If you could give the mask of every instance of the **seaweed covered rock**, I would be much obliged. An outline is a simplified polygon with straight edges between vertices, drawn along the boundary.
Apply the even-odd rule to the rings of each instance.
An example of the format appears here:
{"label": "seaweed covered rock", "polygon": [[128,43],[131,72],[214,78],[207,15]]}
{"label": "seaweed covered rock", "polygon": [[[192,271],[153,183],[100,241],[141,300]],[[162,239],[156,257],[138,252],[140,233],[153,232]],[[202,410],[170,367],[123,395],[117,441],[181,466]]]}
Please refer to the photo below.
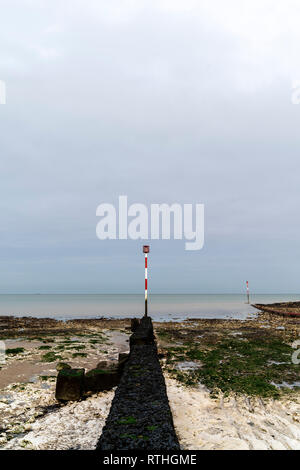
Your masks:
{"label": "seaweed covered rock", "polygon": [[136,318],[132,318],[134,319],[131,319],[131,331],[134,332],[136,331],[140,324],[140,320]]}
{"label": "seaweed covered rock", "polygon": [[127,362],[129,358],[129,354],[127,353],[119,353],[118,362],[118,370],[120,374],[122,374],[124,370],[125,365]]}
{"label": "seaweed covered rock", "polygon": [[96,369],[106,370],[107,371],[114,370],[117,368],[118,364],[116,361],[108,360],[103,360],[98,363]]}
{"label": "seaweed covered rock", "polygon": [[118,358],[119,363],[123,361],[123,360],[127,360],[129,357],[129,353],[119,353]]}
{"label": "seaweed covered rock", "polygon": [[67,364],[69,363],[59,362],[56,366],[56,370],[59,371],[63,370],[64,369],[70,369],[72,368],[71,365]]}
{"label": "seaweed covered rock", "polygon": [[55,396],[57,400],[68,401],[75,401],[80,399],[82,395],[84,388],[84,369],[74,369],[66,368],[59,371],[59,373],[57,377],[56,390]]}
{"label": "seaweed covered rock", "polygon": [[84,380],[84,385],[85,391],[99,392],[100,391],[108,390],[118,385],[120,379],[120,375],[117,370],[93,369],[86,373]]}
{"label": "seaweed covered rock", "polygon": [[140,322],[139,326],[131,336],[130,339],[130,350],[133,346],[138,345],[149,345],[154,344],[154,336],[152,322],[150,317],[143,317]]}

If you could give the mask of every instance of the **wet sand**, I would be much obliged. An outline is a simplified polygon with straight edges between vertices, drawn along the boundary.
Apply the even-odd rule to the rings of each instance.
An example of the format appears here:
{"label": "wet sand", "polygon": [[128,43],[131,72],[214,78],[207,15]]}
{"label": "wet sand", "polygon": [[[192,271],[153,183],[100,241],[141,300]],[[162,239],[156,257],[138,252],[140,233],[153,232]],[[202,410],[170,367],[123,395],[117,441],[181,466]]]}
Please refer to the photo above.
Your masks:
{"label": "wet sand", "polygon": [[[6,363],[2,365],[0,372],[0,390],[12,383],[19,382],[29,382],[34,379],[36,375],[45,376],[53,374],[57,374],[55,367],[60,360],[47,363],[42,362],[42,355],[39,349],[46,345],[39,341],[25,341],[21,340],[5,340],[6,348],[25,348],[25,353],[16,356],[13,360],[8,359]],[[76,360],[70,357],[66,359],[69,365],[74,368],[78,368],[82,367],[88,370],[95,368],[100,360],[117,360],[117,356],[119,352],[125,352],[128,350],[127,335],[118,331],[102,330],[113,347],[108,349],[105,354],[97,352],[88,349],[88,345],[84,340],[80,344],[87,344],[84,350],[88,355],[86,358],[77,357]],[[78,338],[74,336],[74,346],[77,344]],[[61,339],[57,339],[56,345],[62,343]],[[27,356],[29,360],[24,360]],[[48,352],[45,349],[43,353]]]}

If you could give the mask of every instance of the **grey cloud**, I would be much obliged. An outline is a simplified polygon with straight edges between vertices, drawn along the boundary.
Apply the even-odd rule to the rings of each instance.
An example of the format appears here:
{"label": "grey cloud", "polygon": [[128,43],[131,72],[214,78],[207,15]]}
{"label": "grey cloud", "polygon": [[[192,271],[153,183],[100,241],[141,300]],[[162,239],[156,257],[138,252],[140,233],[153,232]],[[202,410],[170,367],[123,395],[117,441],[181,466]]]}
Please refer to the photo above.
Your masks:
{"label": "grey cloud", "polygon": [[206,292],[239,292],[246,277],[250,277],[257,291],[297,291],[297,261],[299,230],[299,107],[291,105],[291,79],[298,66],[294,51],[299,39],[293,21],[295,4],[287,2],[282,13],[283,28],[274,13],[269,34],[265,32],[249,1],[249,23],[228,3],[230,15],[226,15],[224,3],[215,1],[216,11],[211,10],[208,2],[187,2],[190,9],[184,9],[184,2],[126,2],[90,2],[89,7],[83,2],[15,2],[1,3],[0,78],[7,82],[7,105],[0,107],[1,234],[0,245],[3,262],[0,278],[1,291],[108,291],[139,290],[140,242],[100,242],[95,235],[97,205],[102,202],[117,202],[118,194],[128,194],[129,202],[206,203],[206,238],[204,250],[193,255],[184,251],[184,242],[155,242],[151,253],[153,289],[157,291]]}

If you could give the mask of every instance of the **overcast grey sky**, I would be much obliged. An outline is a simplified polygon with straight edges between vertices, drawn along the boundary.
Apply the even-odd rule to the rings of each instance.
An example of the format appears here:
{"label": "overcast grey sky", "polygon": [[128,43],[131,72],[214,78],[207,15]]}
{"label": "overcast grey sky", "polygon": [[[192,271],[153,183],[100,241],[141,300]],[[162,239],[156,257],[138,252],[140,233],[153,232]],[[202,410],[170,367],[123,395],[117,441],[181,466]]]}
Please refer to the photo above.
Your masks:
{"label": "overcast grey sky", "polygon": [[7,83],[7,105],[0,105],[1,222],[0,227],[0,293],[63,292],[143,292],[143,260],[140,241],[101,241],[96,238],[96,207],[103,202],[116,203],[119,195],[126,194],[130,203],[205,203],[205,246],[200,252],[184,251],[184,241],[156,241],[151,243],[149,282],[152,292],[230,293],[243,291],[245,280],[249,279],[251,289],[257,293],[300,292],[300,220],[299,216],[300,146],[300,107],[291,103],[292,80],[300,80],[300,4],[298,0],[108,0],[69,1],[63,0],[0,0],[0,79]]}

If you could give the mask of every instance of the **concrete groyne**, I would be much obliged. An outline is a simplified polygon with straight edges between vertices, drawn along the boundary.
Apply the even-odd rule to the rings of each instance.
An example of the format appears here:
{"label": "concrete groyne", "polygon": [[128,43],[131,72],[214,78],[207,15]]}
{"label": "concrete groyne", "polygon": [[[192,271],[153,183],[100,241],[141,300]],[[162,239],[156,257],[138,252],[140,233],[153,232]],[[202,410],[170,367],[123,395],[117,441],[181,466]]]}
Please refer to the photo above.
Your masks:
{"label": "concrete groyne", "polygon": [[169,405],[165,383],[158,357],[151,318],[144,317],[130,338],[130,355],[125,365],[123,374],[113,400],[108,418],[98,443],[97,450],[122,450],[131,449],[176,450],[180,448],[173,424],[173,420]]}

